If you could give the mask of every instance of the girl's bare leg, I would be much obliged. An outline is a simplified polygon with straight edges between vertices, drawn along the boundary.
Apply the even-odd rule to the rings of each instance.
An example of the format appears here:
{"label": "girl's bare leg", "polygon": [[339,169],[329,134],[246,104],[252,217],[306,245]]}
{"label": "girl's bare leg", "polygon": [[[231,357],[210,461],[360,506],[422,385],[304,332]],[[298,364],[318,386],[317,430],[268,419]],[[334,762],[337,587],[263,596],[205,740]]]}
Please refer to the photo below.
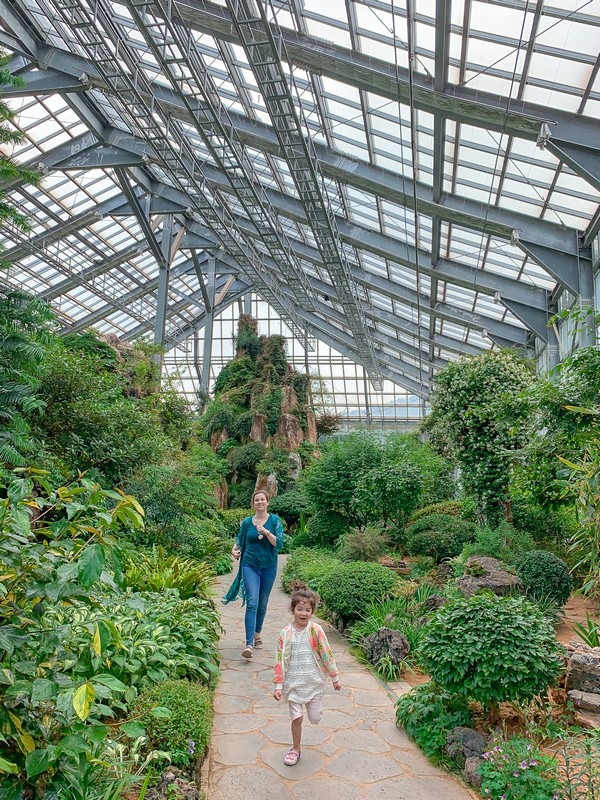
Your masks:
{"label": "girl's bare leg", "polygon": [[292,740],[293,744],[293,748],[299,752],[301,748],[301,744],[302,726],[303,718],[302,716],[293,720],[291,724]]}

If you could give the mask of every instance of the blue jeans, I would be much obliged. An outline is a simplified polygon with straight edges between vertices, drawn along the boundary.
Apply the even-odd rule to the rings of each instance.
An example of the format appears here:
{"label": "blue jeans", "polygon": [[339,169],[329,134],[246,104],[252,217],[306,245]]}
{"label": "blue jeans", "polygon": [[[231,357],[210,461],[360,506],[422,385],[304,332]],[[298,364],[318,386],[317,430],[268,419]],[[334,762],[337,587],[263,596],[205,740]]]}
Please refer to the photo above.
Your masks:
{"label": "blue jeans", "polygon": [[255,633],[261,633],[266,613],[269,596],[275,580],[277,571],[277,564],[266,568],[258,569],[249,565],[241,564],[242,575],[246,596],[245,629],[246,644],[253,645]]}

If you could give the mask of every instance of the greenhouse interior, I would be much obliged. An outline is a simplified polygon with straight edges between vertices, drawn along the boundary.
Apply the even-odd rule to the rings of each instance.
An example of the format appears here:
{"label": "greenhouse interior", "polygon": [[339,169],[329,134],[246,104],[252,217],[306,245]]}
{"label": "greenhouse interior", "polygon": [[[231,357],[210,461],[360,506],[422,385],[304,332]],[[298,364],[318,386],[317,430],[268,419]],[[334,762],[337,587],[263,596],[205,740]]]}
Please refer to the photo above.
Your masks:
{"label": "greenhouse interior", "polygon": [[595,800],[600,788],[600,0],[0,0],[0,800],[325,800],[400,800]]}

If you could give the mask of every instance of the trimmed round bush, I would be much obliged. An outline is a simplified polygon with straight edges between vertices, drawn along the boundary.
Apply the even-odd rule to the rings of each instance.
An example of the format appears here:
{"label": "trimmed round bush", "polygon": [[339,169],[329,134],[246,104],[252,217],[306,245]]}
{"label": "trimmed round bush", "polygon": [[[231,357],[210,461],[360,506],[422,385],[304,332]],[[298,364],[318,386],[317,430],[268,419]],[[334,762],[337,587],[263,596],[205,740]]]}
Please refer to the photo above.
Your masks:
{"label": "trimmed round bush", "polygon": [[565,606],[573,588],[573,583],[568,567],[565,562],[549,551],[541,550],[533,550],[520,557],[515,564],[516,571],[526,588],[528,595],[538,600],[544,600],[549,599],[559,607]]}
{"label": "trimmed round bush", "polygon": [[409,526],[406,532],[407,551],[411,555],[431,556],[437,563],[446,558],[451,558],[459,555],[465,544],[474,540],[475,528],[473,524],[458,517],[447,514],[430,514]]}
{"label": "trimmed round bush", "polygon": [[358,619],[368,608],[372,602],[382,602],[391,596],[398,581],[397,576],[387,568],[377,563],[367,562],[353,562],[340,565],[322,580],[320,590],[321,597],[324,603],[330,611],[337,614],[346,622]]}
{"label": "trimmed round bush", "polygon": [[284,591],[290,592],[295,582],[303,582],[316,592],[320,593],[321,581],[342,563],[330,551],[307,547],[294,547],[286,563],[282,575],[282,584]]}
{"label": "trimmed round bush", "polygon": [[[171,762],[176,765],[187,765],[191,761],[204,756],[208,748],[212,726],[212,694],[209,688],[198,683],[192,683],[188,681],[171,679],[158,683],[141,693],[132,711],[132,717],[143,724],[147,736],[150,749],[168,751],[171,755]],[[168,708],[171,714],[169,718],[154,715],[151,710],[157,707]]]}
{"label": "trimmed round bush", "polygon": [[424,668],[434,680],[450,693],[478,701],[487,706],[505,701],[527,700],[544,691],[554,682],[564,668],[563,651],[557,640],[551,623],[536,604],[523,597],[501,597],[487,593],[455,601],[440,608],[426,626],[421,643],[421,655]]}

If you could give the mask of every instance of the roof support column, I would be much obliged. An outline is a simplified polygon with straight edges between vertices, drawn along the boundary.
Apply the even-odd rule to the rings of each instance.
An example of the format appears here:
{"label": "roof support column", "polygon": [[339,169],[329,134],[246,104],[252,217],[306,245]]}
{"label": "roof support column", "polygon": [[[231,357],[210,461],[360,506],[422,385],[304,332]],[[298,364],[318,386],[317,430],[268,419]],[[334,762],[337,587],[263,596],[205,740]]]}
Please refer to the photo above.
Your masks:
{"label": "roof support column", "polygon": [[170,275],[171,253],[171,245],[172,241],[174,224],[172,215],[165,215],[163,222],[163,231],[161,247],[164,260],[159,265],[159,272],[157,298],[157,306],[154,331],[154,343],[164,347],[165,342],[169,284]]}
{"label": "roof support column", "polygon": [[200,390],[207,395],[209,387],[213,337],[214,307],[216,260],[214,253],[210,253],[208,260],[208,264],[206,284],[206,289],[210,302],[210,308],[207,308],[205,313],[204,336],[202,364],[200,384]]}
{"label": "roof support column", "polygon": [[559,365],[560,361],[560,346],[557,334],[556,326],[553,325],[548,328],[547,360],[547,368],[549,372]]}
{"label": "roof support column", "polygon": [[248,293],[243,297],[244,310],[244,314],[251,317],[252,306],[251,308],[252,297],[252,293]]}
{"label": "roof support column", "polygon": [[590,258],[580,258],[578,262],[580,295],[579,296],[579,307],[582,314],[582,322],[580,336],[580,345],[583,347],[593,346],[595,343],[594,306],[594,284],[592,263]]}

